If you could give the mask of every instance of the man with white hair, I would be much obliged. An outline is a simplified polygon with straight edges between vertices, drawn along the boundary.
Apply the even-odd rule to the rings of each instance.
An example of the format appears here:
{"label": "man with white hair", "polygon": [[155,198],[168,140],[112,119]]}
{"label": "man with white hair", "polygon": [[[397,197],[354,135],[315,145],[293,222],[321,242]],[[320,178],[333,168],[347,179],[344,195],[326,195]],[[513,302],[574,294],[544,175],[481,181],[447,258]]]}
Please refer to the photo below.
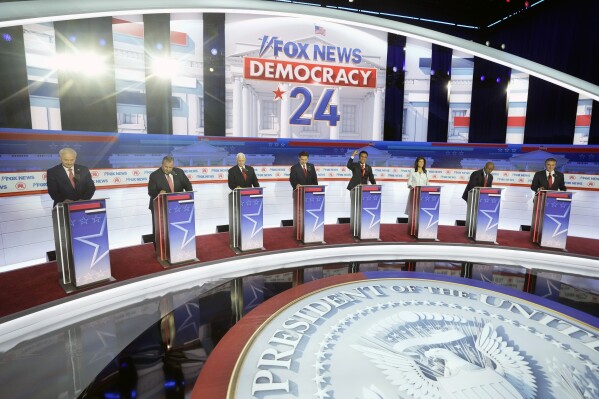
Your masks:
{"label": "man with white hair", "polygon": [[95,192],[96,188],[88,168],[82,165],[76,163],[77,154],[75,150],[67,147],[60,150],[59,153],[61,164],[47,170],[47,187],[48,193],[54,201],[53,207],[58,203],[75,201],[80,200],[88,200],[92,198]]}
{"label": "man with white hair", "polygon": [[237,165],[229,169],[228,174],[228,185],[231,190],[234,190],[236,188],[242,188],[259,187],[258,179],[253,168],[245,164],[246,160],[246,156],[242,153],[238,153],[236,157]]}

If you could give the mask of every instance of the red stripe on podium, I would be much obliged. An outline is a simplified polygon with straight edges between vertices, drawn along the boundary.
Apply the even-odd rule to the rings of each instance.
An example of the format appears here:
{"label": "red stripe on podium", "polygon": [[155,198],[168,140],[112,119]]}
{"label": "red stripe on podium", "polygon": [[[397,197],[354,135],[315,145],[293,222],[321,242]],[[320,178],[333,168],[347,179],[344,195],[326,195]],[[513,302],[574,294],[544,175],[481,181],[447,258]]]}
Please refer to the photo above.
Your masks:
{"label": "red stripe on podium", "polygon": [[242,190],[241,195],[254,195],[262,193],[259,191],[261,190],[246,190],[248,191],[243,191]]}
{"label": "red stripe on podium", "polygon": [[191,198],[191,195],[189,194],[179,194],[181,195],[177,195],[167,196],[169,202],[170,201],[175,201],[182,200],[186,200]]}
{"label": "red stripe on podium", "polygon": [[322,187],[306,187],[304,190],[307,192],[323,192],[324,190],[324,188]]}
{"label": "red stripe on podium", "polygon": [[95,203],[75,204],[69,205],[69,210],[71,211],[84,210],[93,209],[97,209],[102,207],[102,204],[98,202],[93,202]]}

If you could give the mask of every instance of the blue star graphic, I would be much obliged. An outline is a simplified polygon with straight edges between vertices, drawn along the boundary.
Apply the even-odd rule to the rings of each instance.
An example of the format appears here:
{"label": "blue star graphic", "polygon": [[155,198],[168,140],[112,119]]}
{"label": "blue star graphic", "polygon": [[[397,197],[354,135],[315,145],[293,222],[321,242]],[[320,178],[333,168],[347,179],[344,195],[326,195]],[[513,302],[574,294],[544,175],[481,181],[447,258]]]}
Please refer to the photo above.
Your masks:
{"label": "blue star graphic", "polygon": [[[438,223],[438,211],[440,200],[439,198],[436,198],[437,200],[435,204],[434,208],[421,208],[422,211],[430,216],[426,229],[427,229],[434,225]],[[433,201],[433,197],[429,196],[423,198],[428,198]],[[436,211],[435,214],[434,214],[428,211]]]}
{"label": "blue star graphic", "polygon": [[184,236],[181,245],[180,249],[182,249],[188,245],[195,238],[195,234],[189,234],[189,238],[188,235],[191,229],[187,229],[181,226],[184,225],[189,224],[194,227],[194,233],[195,231],[195,226],[190,223],[195,223],[194,218],[194,210],[193,207],[190,213],[188,219],[184,221],[169,223],[174,227],[184,232]]}
{"label": "blue star graphic", "polygon": [[[306,210],[306,212],[313,216],[315,219],[313,227],[312,232],[316,231],[318,228],[324,224],[324,217],[320,223],[318,223],[321,215],[323,215],[324,200],[323,202],[320,202],[320,208],[316,209]],[[311,197],[311,199],[315,199],[318,203],[320,199],[321,198],[317,198]]]}
{"label": "blue star graphic", "polygon": [[[381,199],[379,195],[379,197],[375,207],[373,208],[365,208],[364,206],[363,210],[371,215],[372,217],[369,228],[370,229],[377,224],[380,223],[380,209]],[[377,220],[376,217],[377,215],[370,211],[377,211],[375,210],[379,210],[379,217]]]}
{"label": "blue star graphic", "polygon": [[263,203],[264,202],[260,201],[259,207],[256,213],[244,215],[242,216],[253,223],[252,233],[250,238],[253,238],[256,234],[262,230],[262,226],[261,224],[259,228],[258,225],[258,221],[252,218],[254,216],[261,216],[262,214],[262,209]]}
{"label": "blue star graphic", "polygon": [[[485,231],[488,231],[498,225],[498,223],[499,211],[498,213],[500,203],[498,202],[497,201],[495,209],[489,210],[481,210],[481,213],[485,215],[485,216],[489,218]],[[494,218],[497,217],[497,219]]]}
{"label": "blue star graphic", "polygon": [[[107,218],[104,217],[99,233],[79,237],[75,237],[74,239],[90,246],[94,249],[92,260],[90,266],[92,268],[101,260],[108,254],[108,245],[106,245],[105,251],[99,254],[100,247],[101,247],[105,238],[104,236],[104,232],[106,228],[106,222]],[[97,244],[89,239],[99,239]]]}
{"label": "blue star graphic", "polygon": [[[563,215],[546,215],[547,217],[556,223],[556,226],[552,235],[552,237],[556,237],[557,236],[567,232],[568,231],[568,227],[560,231],[562,224],[568,224],[570,208],[569,206],[564,213]],[[564,222],[560,222],[558,219],[562,220]]]}

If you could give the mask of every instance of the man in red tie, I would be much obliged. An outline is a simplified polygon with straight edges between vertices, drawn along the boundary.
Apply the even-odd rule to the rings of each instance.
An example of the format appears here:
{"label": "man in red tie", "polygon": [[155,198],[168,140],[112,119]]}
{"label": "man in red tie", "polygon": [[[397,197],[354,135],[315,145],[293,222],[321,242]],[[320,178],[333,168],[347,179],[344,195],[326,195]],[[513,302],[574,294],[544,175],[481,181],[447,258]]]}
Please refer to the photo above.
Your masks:
{"label": "man in red tie", "polygon": [[191,183],[182,169],[174,167],[174,158],[168,154],[167,156],[163,157],[161,167],[150,174],[148,184],[148,194],[150,197],[149,208],[152,213],[152,217],[153,235],[155,229],[154,218],[153,201],[159,194],[176,192],[189,191],[193,190]]}
{"label": "man in red tie", "polygon": [[310,185],[318,185],[318,180],[316,171],[314,165],[308,162],[309,155],[305,150],[299,153],[298,157],[299,162],[292,166],[290,170],[289,180],[293,190],[299,186]]}
{"label": "man in red tie", "polygon": [[349,183],[347,187],[348,191],[352,189],[359,184],[367,184],[369,180],[371,184],[376,184],[376,182],[372,171],[372,167],[366,163],[368,156],[368,152],[364,151],[359,152],[359,162],[354,164],[353,158],[358,154],[358,150],[355,150],[352,155],[349,159],[346,166],[352,171],[352,176]]}
{"label": "man in red tie", "polygon": [[246,156],[242,153],[238,153],[236,157],[237,165],[229,169],[228,174],[228,185],[231,190],[234,190],[236,188],[240,188],[259,187],[258,179],[253,168],[245,164],[246,160]]}
{"label": "man in red tie", "polygon": [[77,154],[75,150],[71,148],[64,148],[59,151],[61,164],[47,170],[47,185],[48,193],[54,201],[53,206],[61,202],[68,202],[80,200],[88,200],[92,198],[95,192],[95,186],[88,168],[82,165],[76,163]]}
{"label": "man in red tie", "polygon": [[468,200],[468,194],[471,189],[477,187],[492,187],[493,177],[492,173],[494,170],[494,162],[487,162],[484,168],[479,170],[474,171],[470,176],[469,180],[463,194],[462,198],[466,201]]}
{"label": "man in red tie", "polygon": [[531,183],[531,191],[537,192],[540,190],[544,190],[567,191],[563,173],[555,170],[556,164],[556,160],[553,158],[549,158],[545,160],[545,170],[536,172]]}

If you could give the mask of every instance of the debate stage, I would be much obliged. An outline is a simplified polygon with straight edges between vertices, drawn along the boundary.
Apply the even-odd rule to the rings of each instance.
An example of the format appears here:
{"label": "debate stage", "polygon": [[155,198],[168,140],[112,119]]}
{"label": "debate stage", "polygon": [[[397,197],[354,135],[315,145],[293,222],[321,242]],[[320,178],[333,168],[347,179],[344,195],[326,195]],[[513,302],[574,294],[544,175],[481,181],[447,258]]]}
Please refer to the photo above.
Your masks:
{"label": "debate stage", "polygon": [[[108,289],[113,285],[170,272],[182,266],[164,269],[156,259],[152,243],[110,250],[112,275],[117,281],[67,295],[59,285],[56,262],[51,262],[3,273],[0,279],[0,317],[14,318],[33,311],[52,306],[54,301],[67,301],[87,292]],[[522,250],[584,257],[599,258],[599,246],[597,240],[577,237],[568,237],[566,251],[542,249],[530,242],[530,232],[499,230],[497,238],[498,245],[474,242],[466,237],[465,226],[439,226],[438,235],[439,241],[418,240],[408,235],[408,227],[404,224],[382,224],[380,234],[381,241],[362,241],[365,246],[361,252],[367,255],[369,243],[375,244],[388,243],[404,243],[428,245],[453,244],[465,244],[481,248],[510,248]],[[305,248],[327,247],[339,245],[357,244],[350,233],[349,224],[325,225],[325,245],[304,245],[295,240],[293,227],[264,228],[264,251],[257,252],[261,254]],[[233,257],[253,256],[256,252],[238,255],[229,247],[229,236],[227,232],[196,236],[198,262],[184,267],[199,267]],[[468,261],[469,251],[463,250],[463,260]],[[427,249],[423,246],[422,253],[426,253]]]}

